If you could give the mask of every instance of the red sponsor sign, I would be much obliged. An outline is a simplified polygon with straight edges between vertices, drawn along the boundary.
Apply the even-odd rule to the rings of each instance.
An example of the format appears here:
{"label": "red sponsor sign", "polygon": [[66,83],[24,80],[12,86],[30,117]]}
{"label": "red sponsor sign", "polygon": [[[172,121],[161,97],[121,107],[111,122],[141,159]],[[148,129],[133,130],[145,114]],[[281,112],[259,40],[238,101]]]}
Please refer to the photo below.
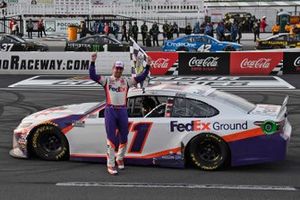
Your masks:
{"label": "red sponsor sign", "polygon": [[152,66],[151,71],[150,69],[151,75],[165,75],[170,68],[175,64],[178,59],[178,53],[176,52],[147,52],[148,55],[153,59]]}
{"label": "red sponsor sign", "polygon": [[271,74],[272,70],[280,63],[283,58],[283,52],[231,52],[230,55],[230,75],[267,75]]}

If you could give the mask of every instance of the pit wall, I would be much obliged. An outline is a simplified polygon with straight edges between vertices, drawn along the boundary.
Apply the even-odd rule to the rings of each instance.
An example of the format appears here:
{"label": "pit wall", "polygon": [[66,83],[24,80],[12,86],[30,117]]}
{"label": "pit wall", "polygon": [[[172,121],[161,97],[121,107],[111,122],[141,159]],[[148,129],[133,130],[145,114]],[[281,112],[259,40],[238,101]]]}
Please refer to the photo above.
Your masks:
{"label": "pit wall", "polygon": [[[153,59],[153,66],[151,70],[151,75],[163,76],[166,75],[176,76],[203,75],[269,75],[295,74],[300,74],[300,52],[293,51],[285,52],[272,52],[255,51],[251,52],[218,52],[214,53],[206,52],[197,52],[193,53],[183,52],[147,52],[149,56]],[[90,59],[92,52],[0,52],[0,74],[28,74],[32,75],[37,74],[87,74],[90,63]],[[98,73],[106,74],[110,74],[112,69],[113,64],[116,60],[120,60],[124,62],[125,66],[124,74],[131,74],[131,65],[129,52],[97,52],[98,58],[96,64],[96,69]]]}

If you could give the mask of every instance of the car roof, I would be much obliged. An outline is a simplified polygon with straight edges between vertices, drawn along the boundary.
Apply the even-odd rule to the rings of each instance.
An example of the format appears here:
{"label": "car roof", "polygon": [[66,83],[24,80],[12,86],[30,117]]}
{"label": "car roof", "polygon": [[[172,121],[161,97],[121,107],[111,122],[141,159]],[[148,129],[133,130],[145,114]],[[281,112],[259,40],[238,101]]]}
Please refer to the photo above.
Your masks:
{"label": "car roof", "polygon": [[216,90],[217,89],[208,86],[198,85],[194,85],[178,83],[179,84],[169,83],[163,83],[165,84],[150,85],[143,89],[139,88],[133,88],[129,90],[128,97],[139,96],[155,95],[156,96],[184,96],[191,95],[204,96],[202,97],[207,96]]}

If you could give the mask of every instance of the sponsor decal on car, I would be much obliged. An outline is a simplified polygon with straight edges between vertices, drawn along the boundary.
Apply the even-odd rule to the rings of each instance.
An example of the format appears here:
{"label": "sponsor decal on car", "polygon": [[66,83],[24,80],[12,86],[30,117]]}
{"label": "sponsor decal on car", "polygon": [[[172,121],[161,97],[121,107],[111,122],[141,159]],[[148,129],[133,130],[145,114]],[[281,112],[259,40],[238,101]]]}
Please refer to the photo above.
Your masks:
{"label": "sponsor decal on car", "polygon": [[166,42],[166,46],[171,47],[191,47],[195,48],[196,46],[197,45],[193,43],[181,42],[177,43],[171,42]]}
{"label": "sponsor decal on car", "polygon": [[195,131],[199,131],[210,130],[210,123],[208,122],[203,122],[200,120],[194,120],[189,123],[178,123],[178,121],[171,121],[170,124],[170,128],[171,132],[174,132],[175,130],[181,132],[188,131],[186,132]]}
{"label": "sponsor decal on car", "polygon": [[248,128],[248,123],[247,121],[243,122],[232,123],[228,123],[214,122],[215,123],[208,122],[204,122],[200,120],[193,120],[189,123],[181,123],[177,121],[171,121],[170,124],[170,131],[172,132],[176,131],[181,132],[202,131],[207,131],[214,130],[218,131],[235,130],[247,130]]}

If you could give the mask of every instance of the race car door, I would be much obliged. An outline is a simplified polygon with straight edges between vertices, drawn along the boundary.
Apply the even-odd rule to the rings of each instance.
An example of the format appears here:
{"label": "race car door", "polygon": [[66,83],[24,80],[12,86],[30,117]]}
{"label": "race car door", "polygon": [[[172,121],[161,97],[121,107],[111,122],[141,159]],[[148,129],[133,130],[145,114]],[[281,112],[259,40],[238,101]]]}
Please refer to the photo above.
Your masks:
{"label": "race car door", "polygon": [[[128,150],[127,155],[132,158],[150,158],[160,155],[164,152],[168,153],[170,151],[180,148],[180,143],[170,132],[170,122],[168,105],[168,101],[172,100],[172,98],[165,96],[156,96],[140,96],[129,98],[128,103],[129,125],[128,146]],[[155,103],[149,103],[149,101],[153,102]]]}

